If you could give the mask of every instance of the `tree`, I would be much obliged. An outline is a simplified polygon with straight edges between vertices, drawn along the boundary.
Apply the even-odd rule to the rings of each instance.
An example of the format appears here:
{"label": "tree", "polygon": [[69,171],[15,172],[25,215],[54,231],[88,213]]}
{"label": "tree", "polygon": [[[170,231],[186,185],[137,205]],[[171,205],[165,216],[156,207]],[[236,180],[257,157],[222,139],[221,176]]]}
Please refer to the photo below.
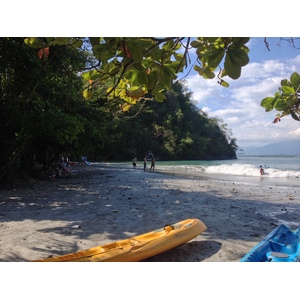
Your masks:
{"label": "tree", "polygon": [[62,152],[80,148],[80,139],[87,130],[87,117],[84,113],[86,105],[81,93],[83,87],[81,78],[77,74],[86,64],[85,53],[74,48],[57,45],[53,45],[50,52],[45,48],[40,52],[25,46],[23,38],[0,38],[0,77],[1,81],[0,98],[0,127],[1,131],[0,150],[0,181],[4,178],[9,181],[13,177],[21,170],[29,172],[36,163],[43,165],[44,169]]}
{"label": "tree", "polygon": [[[108,88],[106,96],[112,99],[118,98],[123,100],[122,108],[125,112],[140,101],[153,100],[160,102],[165,100],[165,91],[170,90],[172,82],[177,79],[177,75],[186,70],[193,68],[201,76],[206,79],[212,79],[216,77],[215,72],[218,68],[217,76],[218,83],[225,87],[230,85],[225,81],[226,77],[237,79],[241,76],[242,67],[248,64],[249,60],[248,54],[249,50],[246,45],[250,39],[246,37],[199,37],[195,38],[177,37],[156,38],[152,37],[145,38],[125,37],[92,37],[90,38],[25,38],[25,44],[38,49],[39,53],[51,49],[55,45],[70,45],[78,47],[84,45],[91,50],[95,58],[95,64],[88,67],[82,74],[86,84],[83,94],[86,99],[90,99],[93,95],[94,87],[97,81],[104,81],[109,78],[113,80],[113,84]],[[274,124],[284,116],[291,115],[295,120],[300,121],[299,98],[299,74],[295,72],[289,80],[282,80],[281,87],[274,97],[265,97],[260,104],[268,111],[275,109],[280,112],[275,119]],[[195,50],[197,57],[196,62],[191,62],[189,53]],[[294,45],[294,38],[284,39]],[[269,50],[267,38],[265,38],[265,46]]]}
{"label": "tree", "polygon": [[[245,45],[250,38],[198,38],[194,39],[181,37],[175,38],[152,38],[114,37],[112,38],[89,38],[90,47],[97,61],[94,66],[89,66],[88,70],[82,73],[82,77],[86,80],[87,86],[83,93],[86,99],[91,99],[94,85],[97,81],[104,81],[109,78],[113,78],[113,85],[107,90],[107,98],[119,98],[125,101],[123,110],[127,110],[139,101],[147,99],[160,102],[166,99],[163,92],[170,90],[172,82],[177,79],[177,74],[183,72],[184,68],[194,67],[197,72],[207,80],[215,77],[214,71],[219,67],[218,80],[219,84],[227,87],[228,83],[223,79],[227,76],[234,79],[240,78],[241,68],[249,62],[248,54],[249,50]],[[40,51],[44,49],[51,52],[51,46],[65,44],[76,46],[82,45],[78,40],[70,38],[26,38],[25,43],[31,47],[36,48]],[[189,53],[193,48],[197,52],[198,60],[191,65]]]}
{"label": "tree", "polygon": [[[192,102],[191,97],[191,93],[186,91],[184,84],[178,82],[172,85],[170,91],[166,92],[165,95],[167,100],[162,103],[158,103],[154,101],[149,101],[144,104],[140,102],[135,105],[128,111],[124,112],[120,111],[117,101],[105,101],[105,98],[98,101],[99,109],[99,116],[101,113],[101,119],[98,125],[101,129],[103,147],[90,156],[94,160],[127,160],[137,156],[140,161],[149,151],[162,160],[210,159],[230,159],[236,158],[235,152],[226,135],[217,122],[211,122],[208,116],[201,113]],[[95,93],[102,94],[95,89]]]}
{"label": "tree", "polygon": [[[94,38],[0,38],[0,127],[1,131],[0,150],[0,181],[7,181],[24,171],[27,175],[41,167],[45,172],[59,155],[75,158],[82,155],[104,159],[108,157],[115,159],[124,159],[139,154],[144,156],[150,150],[159,152],[166,159],[190,159],[214,157],[227,146],[231,156],[233,150],[217,127],[214,136],[209,135],[208,119],[197,111],[189,99],[190,94],[184,86],[172,83],[176,72],[182,70],[187,54],[175,53],[183,39],[179,38],[161,39],[116,38],[106,39],[96,45]],[[220,136],[220,146],[214,154],[209,153],[209,148]],[[91,47],[98,56],[96,58],[90,51]],[[137,49],[141,42],[146,48]],[[169,99],[163,103],[156,102],[164,99]],[[203,68],[205,76],[210,73]],[[234,38],[232,43],[239,43]],[[191,41],[186,40],[189,46]],[[151,82],[152,89],[148,88]]]}

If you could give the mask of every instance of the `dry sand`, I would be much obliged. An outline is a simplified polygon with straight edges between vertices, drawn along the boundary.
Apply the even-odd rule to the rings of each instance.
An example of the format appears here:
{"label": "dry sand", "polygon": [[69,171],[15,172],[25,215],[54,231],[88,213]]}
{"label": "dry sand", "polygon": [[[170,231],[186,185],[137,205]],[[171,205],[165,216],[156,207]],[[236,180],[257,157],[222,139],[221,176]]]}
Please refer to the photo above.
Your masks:
{"label": "dry sand", "polygon": [[22,185],[18,185],[13,189],[0,189],[0,262],[19,262],[40,259],[53,255],[59,255],[89,248],[161,228],[166,224],[174,223],[189,218],[198,218],[206,224],[207,228],[202,234],[186,244],[146,260],[146,262],[238,262],[253,247],[278,225],[284,223],[293,228],[300,228],[300,211],[299,186],[288,189],[280,186],[250,185],[229,181],[217,181],[209,179],[192,179],[154,172],[145,172],[141,169],[119,168],[109,166],[105,165],[79,168],[79,172],[65,179],[34,181]]}

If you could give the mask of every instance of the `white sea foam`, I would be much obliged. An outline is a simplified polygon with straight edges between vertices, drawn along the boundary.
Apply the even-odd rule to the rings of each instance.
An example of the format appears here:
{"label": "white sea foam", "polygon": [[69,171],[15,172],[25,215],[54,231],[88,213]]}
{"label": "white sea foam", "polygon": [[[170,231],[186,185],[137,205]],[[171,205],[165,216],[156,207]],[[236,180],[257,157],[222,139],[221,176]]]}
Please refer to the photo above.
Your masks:
{"label": "white sea foam", "polygon": [[[248,177],[257,178],[261,177],[266,178],[300,178],[300,169],[298,165],[300,165],[300,160],[292,157],[281,158],[272,158],[266,157],[262,158],[252,157],[251,158],[221,161],[157,161],[156,166],[156,170],[162,172],[183,174],[200,176],[211,175],[243,176]],[[131,163],[125,163],[116,164],[120,167],[132,168]],[[264,176],[260,176],[259,165],[262,164],[265,172]],[[143,167],[141,162],[137,165],[137,169]]]}
{"label": "white sea foam", "polygon": [[214,175],[231,175],[235,176],[258,177],[283,178],[300,178],[300,171],[290,170],[284,170],[273,168],[265,168],[265,175],[261,176],[260,174],[259,167],[249,164],[224,164],[207,166],[195,165],[167,165],[157,166],[157,170],[175,173],[199,175],[203,175],[207,174]]}
{"label": "white sea foam", "polygon": [[[220,164],[222,165],[202,166],[187,166],[165,167],[162,168],[167,169],[170,171],[173,169],[182,172],[184,171],[188,173],[196,173],[200,172],[208,174],[219,174],[230,175],[247,176],[260,177],[259,167],[248,164]],[[274,168],[265,168],[265,176],[276,178],[300,178],[300,171],[290,170],[282,170]]]}
{"label": "white sea foam", "polygon": [[[261,176],[259,170],[260,169],[256,166],[251,165],[247,164],[224,164],[220,165],[210,166],[206,167],[205,172],[211,174],[225,174],[230,175],[251,176]],[[288,170],[282,170],[274,168],[266,168],[265,171],[265,175],[263,176],[267,176],[275,178],[299,178],[300,176],[300,171]]]}

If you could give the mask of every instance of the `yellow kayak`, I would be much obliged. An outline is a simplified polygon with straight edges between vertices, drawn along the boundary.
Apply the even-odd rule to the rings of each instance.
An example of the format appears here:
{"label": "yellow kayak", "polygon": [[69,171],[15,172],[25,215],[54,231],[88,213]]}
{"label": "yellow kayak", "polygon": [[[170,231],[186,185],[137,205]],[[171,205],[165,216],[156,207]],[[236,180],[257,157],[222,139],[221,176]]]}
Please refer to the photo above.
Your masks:
{"label": "yellow kayak", "polygon": [[140,261],[166,251],[183,244],[191,240],[203,232],[207,228],[205,224],[198,219],[188,219],[171,225],[167,225],[160,229],[140,235],[101,246],[97,246],[89,249],[54,257],[50,257],[39,260],[33,260],[36,262],[135,262]]}

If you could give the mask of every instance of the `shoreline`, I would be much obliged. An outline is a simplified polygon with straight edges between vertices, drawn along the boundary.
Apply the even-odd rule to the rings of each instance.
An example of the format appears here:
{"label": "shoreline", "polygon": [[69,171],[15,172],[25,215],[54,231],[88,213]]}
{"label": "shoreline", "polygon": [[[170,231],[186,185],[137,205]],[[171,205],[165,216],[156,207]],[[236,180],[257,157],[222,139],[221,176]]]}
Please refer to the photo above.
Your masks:
{"label": "shoreline", "polygon": [[[155,170],[157,173],[171,175],[178,177],[193,179],[211,180],[220,181],[228,181],[237,183],[253,185],[262,186],[266,185],[273,186],[280,186],[288,188],[299,188],[300,193],[300,186],[299,181],[300,181],[299,177],[273,177],[257,175],[258,176],[242,175],[229,174],[215,173],[207,173],[202,171],[190,169],[184,169],[176,168],[166,169],[164,165],[158,165]],[[107,167],[114,168],[131,169],[131,165],[130,162],[126,162],[118,163],[110,162],[112,163],[101,163]],[[141,166],[138,166],[136,170],[141,169]],[[99,163],[94,163],[94,165],[99,166]]]}
{"label": "shoreline", "polygon": [[84,167],[76,174],[72,174],[66,179],[36,181],[8,190],[0,190],[0,262],[27,261],[83,250],[154,230],[162,227],[168,223],[174,223],[190,218],[197,218],[204,222],[207,228],[202,234],[186,244],[145,260],[145,262],[237,262],[252,248],[277,226],[283,223],[294,229],[300,227],[300,203],[298,190],[265,184],[260,187],[233,181],[220,181],[207,178],[190,178],[158,172],[145,172],[140,169],[107,166],[103,165]]}
{"label": "shoreline", "polygon": [[221,182],[225,181],[226,182],[234,182],[240,184],[256,186],[280,186],[284,188],[295,188],[300,190],[300,178],[285,178],[263,177],[259,177],[234,175],[220,174],[195,173],[177,172],[167,171],[163,171],[158,171],[158,173],[172,175],[185,178],[194,179],[209,180]]}

